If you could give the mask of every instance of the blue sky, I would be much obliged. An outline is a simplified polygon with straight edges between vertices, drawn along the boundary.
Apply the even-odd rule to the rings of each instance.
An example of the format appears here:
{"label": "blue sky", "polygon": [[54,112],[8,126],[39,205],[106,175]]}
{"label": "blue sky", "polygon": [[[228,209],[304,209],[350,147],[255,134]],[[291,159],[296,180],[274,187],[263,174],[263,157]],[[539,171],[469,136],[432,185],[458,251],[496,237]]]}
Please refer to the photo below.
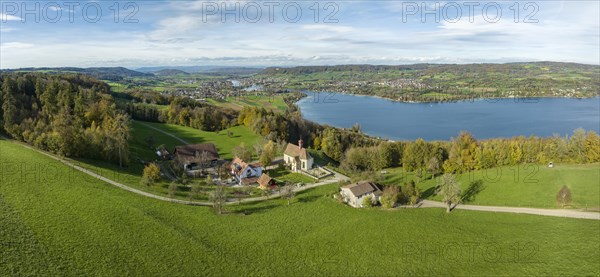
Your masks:
{"label": "blue sky", "polygon": [[[518,61],[559,61],[600,64],[600,1],[496,1],[482,9],[489,1],[468,1],[474,4],[472,17],[466,2],[433,1],[318,1],[319,15],[315,15],[316,1],[101,1],[81,1],[71,8],[66,5],[71,1],[60,2],[34,1],[21,2],[2,1],[2,13],[0,17],[0,68],[56,66],[124,66],[132,68],[144,66],[179,65],[281,66],[371,63],[376,64],[513,62]],[[224,15],[222,4],[239,14],[239,22],[230,14]],[[26,15],[23,8],[34,10],[39,20],[31,13]],[[136,8],[136,13],[126,22],[126,16]],[[424,8],[432,12],[423,18]],[[97,17],[96,10],[101,10],[102,15]],[[114,16],[118,5],[119,15]],[[284,5],[288,13],[284,17]],[[262,17],[256,17],[259,9]]]}

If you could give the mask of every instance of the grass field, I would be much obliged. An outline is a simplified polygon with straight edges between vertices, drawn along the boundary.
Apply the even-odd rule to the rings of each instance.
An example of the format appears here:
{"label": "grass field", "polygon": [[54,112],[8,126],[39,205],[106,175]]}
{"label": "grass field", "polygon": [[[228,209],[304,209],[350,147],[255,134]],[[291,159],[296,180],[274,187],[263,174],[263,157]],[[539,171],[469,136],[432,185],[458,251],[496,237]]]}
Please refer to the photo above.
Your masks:
{"label": "grass field", "polygon": [[[552,168],[536,165],[530,165],[510,166],[477,171],[457,176],[462,188],[463,192],[468,192],[471,185],[472,196],[466,202],[471,204],[552,208],[557,208],[556,195],[562,186],[566,185],[570,188],[572,195],[572,208],[592,208],[600,206],[600,164],[576,165],[565,165],[559,164]],[[393,184],[401,184],[407,181],[416,179],[415,173],[406,173],[400,168],[387,169],[386,183]],[[424,197],[432,199],[439,200],[434,194],[436,180],[429,179],[418,184],[422,191]]]}
{"label": "grass field", "polygon": [[179,205],[146,198],[115,188],[70,169],[47,157],[7,141],[0,141],[1,182],[0,197],[0,275],[101,275],[105,276],[140,275],[186,276],[195,275],[347,276],[448,275],[599,275],[600,271],[597,258],[600,254],[599,221],[524,215],[458,211],[446,215],[443,209],[404,209],[393,211],[355,209],[336,203],[329,195],[337,190],[336,184],[300,193],[289,207],[280,199],[260,203],[230,206],[228,215],[215,216],[209,208]]}
{"label": "grass field", "polygon": [[[260,137],[253,132],[248,128],[244,126],[237,126],[218,132],[210,132],[177,125],[134,121],[132,125],[133,131],[133,138],[131,145],[133,153],[140,153],[140,156],[144,155],[148,155],[152,152],[145,141],[145,137],[152,136],[155,138],[156,145],[164,144],[170,152],[176,145],[185,145],[181,141],[143,125],[146,124],[162,130],[169,133],[190,143],[214,143],[221,157],[225,159],[232,159],[232,149],[243,143],[250,147],[260,140]],[[228,130],[232,133],[231,137],[227,135]]]}
{"label": "grass field", "polygon": [[281,95],[272,95],[274,96],[260,95],[256,96],[252,95],[247,96],[233,97],[228,97],[225,101],[221,101],[213,99],[208,99],[209,103],[214,105],[219,106],[230,108],[236,110],[241,110],[244,106],[258,107],[262,107],[268,110],[280,111],[283,112],[288,108]]}
{"label": "grass field", "polygon": [[314,183],[315,181],[314,179],[308,176],[304,175],[300,173],[291,172],[287,170],[278,168],[276,169],[270,170],[268,173],[270,177],[272,177],[279,181],[286,182],[294,184],[302,183],[307,184]]}

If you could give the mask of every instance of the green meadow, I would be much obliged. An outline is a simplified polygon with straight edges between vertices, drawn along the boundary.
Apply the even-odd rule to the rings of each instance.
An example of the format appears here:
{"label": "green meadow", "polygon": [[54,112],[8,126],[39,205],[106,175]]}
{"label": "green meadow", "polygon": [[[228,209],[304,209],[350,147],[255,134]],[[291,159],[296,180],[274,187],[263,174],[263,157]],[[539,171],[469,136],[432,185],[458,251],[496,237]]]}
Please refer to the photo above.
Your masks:
{"label": "green meadow", "polygon": [[[556,201],[556,195],[562,186],[566,185],[571,190],[572,196],[571,208],[600,208],[600,164],[575,165],[556,164],[552,169],[542,165],[530,164],[524,164],[517,166],[508,166],[476,171],[457,175],[457,179],[460,183],[465,198],[464,202],[469,204],[550,208],[558,208]],[[401,168],[386,169],[385,184],[402,184],[410,180],[418,181],[415,172],[406,172]],[[431,179],[429,174],[425,174],[418,183],[424,197],[435,200],[441,200],[434,193],[437,179]]]}
{"label": "green meadow", "polygon": [[597,258],[600,254],[599,221],[510,214],[458,211],[446,214],[443,209],[402,209],[391,211],[372,209],[354,209],[336,202],[331,196],[339,188],[335,184],[306,191],[297,195],[290,206],[280,199],[258,203],[227,206],[228,214],[217,216],[210,208],[179,205],[147,198],[116,188],[67,167],[45,156],[3,139],[0,143],[1,178],[0,199],[0,275],[146,275],[183,276],[196,275],[339,276],[356,275],[360,276],[437,275],[600,275]]}
{"label": "green meadow", "polygon": [[134,121],[132,125],[132,130],[133,138],[131,142],[131,153],[146,157],[150,155],[150,151],[155,158],[153,151],[148,145],[144,139],[149,136],[154,137],[156,146],[163,144],[170,152],[178,145],[185,145],[181,141],[143,125],[145,124],[157,128],[175,136],[191,144],[200,143],[214,143],[221,157],[225,159],[232,159],[232,149],[243,143],[250,147],[260,140],[260,137],[245,126],[237,126],[218,132],[209,132],[183,126],[168,124]]}
{"label": "green meadow", "polygon": [[230,108],[236,110],[240,110],[244,107],[248,106],[253,107],[262,107],[268,110],[280,111],[282,112],[286,111],[288,107],[281,95],[246,95],[248,96],[234,97],[229,97],[225,100],[208,99],[209,103],[218,106]]}

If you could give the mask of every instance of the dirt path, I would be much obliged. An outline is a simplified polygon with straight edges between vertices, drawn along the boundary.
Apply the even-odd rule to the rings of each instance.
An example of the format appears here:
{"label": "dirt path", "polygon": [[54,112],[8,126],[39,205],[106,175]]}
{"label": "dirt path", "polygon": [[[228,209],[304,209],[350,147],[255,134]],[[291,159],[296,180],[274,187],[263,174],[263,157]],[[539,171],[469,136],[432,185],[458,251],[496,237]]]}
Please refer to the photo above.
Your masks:
{"label": "dirt path", "polygon": [[[600,220],[600,213],[596,212],[587,212],[575,210],[559,209],[550,209],[532,208],[514,207],[492,206],[470,205],[466,205],[460,204],[453,208],[455,209],[492,212],[512,213],[527,214],[559,217],[572,218],[589,219]],[[419,207],[424,208],[432,207],[441,208],[446,208],[445,203],[423,199]]]}

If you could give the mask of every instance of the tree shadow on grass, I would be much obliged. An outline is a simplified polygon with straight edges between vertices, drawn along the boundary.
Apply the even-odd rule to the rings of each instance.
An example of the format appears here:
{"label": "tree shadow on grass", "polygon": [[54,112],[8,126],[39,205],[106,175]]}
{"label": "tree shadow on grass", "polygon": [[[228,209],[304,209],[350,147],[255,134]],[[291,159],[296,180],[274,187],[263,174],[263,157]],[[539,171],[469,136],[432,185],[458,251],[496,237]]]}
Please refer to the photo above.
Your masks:
{"label": "tree shadow on grass", "polygon": [[434,187],[431,187],[421,193],[421,198],[423,199],[427,199],[435,194],[436,189],[435,185]]}
{"label": "tree shadow on grass", "polygon": [[304,203],[313,202],[320,198],[322,196],[316,195],[308,195],[310,196],[298,197],[298,202]]}
{"label": "tree shadow on grass", "polygon": [[464,203],[468,203],[474,201],[477,194],[478,194],[485,189],[485,187],[482,180],[476,180],[472,182],[471,182],[466,190],[462,193],[461,197],[461,201]]}
{"label": "tree shadow on grass", "polygon": [[246,207],[237,209],[233,211],[230,212],[233,213],[241,215],[249,215],[257,213],[261,213],[266,212],[274,208],[279,207],[282,205],[274,204],[265,204],[267,205],[262,205],[251,207]]}

